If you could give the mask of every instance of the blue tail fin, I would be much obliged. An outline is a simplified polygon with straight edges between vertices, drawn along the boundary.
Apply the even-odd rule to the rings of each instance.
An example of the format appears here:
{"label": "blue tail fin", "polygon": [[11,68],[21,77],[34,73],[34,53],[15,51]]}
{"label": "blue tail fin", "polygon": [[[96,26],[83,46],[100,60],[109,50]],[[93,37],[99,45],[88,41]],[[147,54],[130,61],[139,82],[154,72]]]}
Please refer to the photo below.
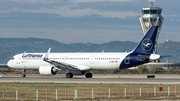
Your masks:
{"label": "blue tail fin", "polygon": [[146,53],[150,54],[153,53],[155,45],[156,38],[158,30],[158,26],[152,26],[143,38],[136,47],[133,51],[133,53]]}

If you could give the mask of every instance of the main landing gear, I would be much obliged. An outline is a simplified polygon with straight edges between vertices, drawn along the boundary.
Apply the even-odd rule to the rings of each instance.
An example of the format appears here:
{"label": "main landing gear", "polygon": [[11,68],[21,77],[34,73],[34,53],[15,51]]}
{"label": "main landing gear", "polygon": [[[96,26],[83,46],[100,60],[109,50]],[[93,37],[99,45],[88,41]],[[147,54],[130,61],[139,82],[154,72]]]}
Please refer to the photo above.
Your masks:
{"label": "main landing gear", "polygon": [[[67,73],[66,76],[66,78],[73,78],[73,73]],[[92,76],[92,73],[86,73],[85,76],[87,78],[92,78],[93,74]]]}
{"label": "main landing gear", "polygon": [[71,73],[67,73],[66,76],[66,78],[73,78],[73,74]]}
{"label": "main landing gear", "polygon": [[93,74],[92,76],[92,73],[86,73],[85,76],[87,78],[92,78]]}
{"label": "main landing gear", "polygon": [[21,77],[26,77],[26,73],[25,75],[26,70],[22,70],[22,74]]}

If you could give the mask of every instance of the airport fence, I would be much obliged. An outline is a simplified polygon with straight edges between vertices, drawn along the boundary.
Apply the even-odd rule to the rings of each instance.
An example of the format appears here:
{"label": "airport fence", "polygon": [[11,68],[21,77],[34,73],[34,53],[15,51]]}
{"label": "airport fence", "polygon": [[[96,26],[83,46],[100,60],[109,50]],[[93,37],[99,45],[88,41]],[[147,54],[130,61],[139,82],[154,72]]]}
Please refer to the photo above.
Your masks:
{"label": "airport fence", "polygon": [[1,99],[0,100],[82,100],[87,99],[85,100],[92,99],[135,99],[140,98],[138,99],[151,98],[151,100],[154,96],[154,98],[165,97],[179,97],[180,93],[180,88],[176,88],[176,86],[172,87],[168,86],[169,87],[156,87],[130,88],[116,88],[98,89],[56,89],[52,88],[35,90],[28,89],[30,90],[21,89],[15,90],[7,89],[3,89],[0,91],[0,95]]}

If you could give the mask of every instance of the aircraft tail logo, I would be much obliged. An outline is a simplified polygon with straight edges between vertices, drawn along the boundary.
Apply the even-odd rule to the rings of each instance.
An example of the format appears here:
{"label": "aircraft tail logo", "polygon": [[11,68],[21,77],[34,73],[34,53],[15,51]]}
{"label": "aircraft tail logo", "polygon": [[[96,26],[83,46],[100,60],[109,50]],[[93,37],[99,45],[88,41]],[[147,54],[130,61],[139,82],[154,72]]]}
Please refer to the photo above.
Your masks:
{"label": "aircraft tail logo", "polygon": [[141,45],[141,46],[144,51],[148,51],[152,49],[153,48],[153,44],[151,40],[149,39],[144,39]]}

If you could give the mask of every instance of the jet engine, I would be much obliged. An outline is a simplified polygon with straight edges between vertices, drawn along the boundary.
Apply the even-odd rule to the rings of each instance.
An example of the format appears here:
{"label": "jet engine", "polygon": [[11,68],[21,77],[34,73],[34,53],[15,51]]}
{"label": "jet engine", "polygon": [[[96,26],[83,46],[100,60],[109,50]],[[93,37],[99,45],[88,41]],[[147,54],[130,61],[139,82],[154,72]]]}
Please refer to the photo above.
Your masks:
{"label": "jet engine", "polygon": [[43,65],[39,67],[39,73],[45,75],[55,75],[57,73],[57,69],[56,71],[55,67],[50,66],[46,65]]}

